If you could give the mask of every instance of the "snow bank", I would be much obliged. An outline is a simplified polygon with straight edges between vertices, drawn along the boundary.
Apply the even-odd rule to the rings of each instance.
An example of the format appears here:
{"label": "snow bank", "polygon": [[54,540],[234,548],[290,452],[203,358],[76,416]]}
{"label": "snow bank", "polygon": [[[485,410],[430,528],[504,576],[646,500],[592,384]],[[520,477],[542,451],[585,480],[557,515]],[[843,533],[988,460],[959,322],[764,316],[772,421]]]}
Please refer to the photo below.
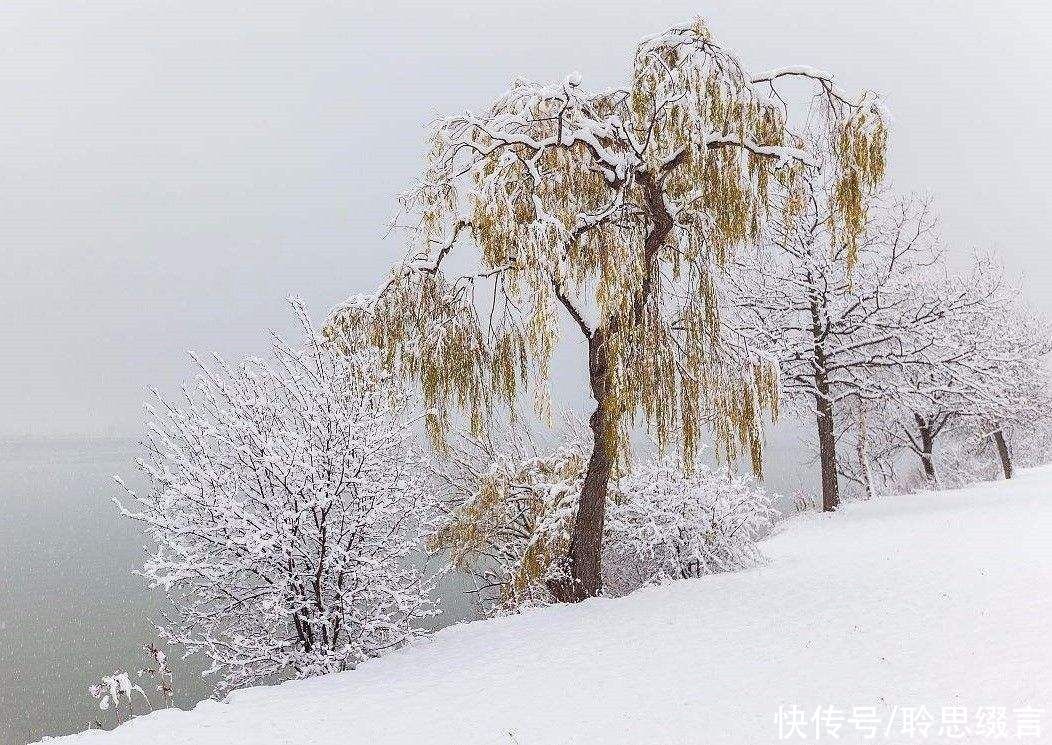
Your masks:
{"label": "snow bank", "polygon": [[[875,742],[955,742],[943,710],[968,717],[966,742],[981,742],[977,719],[982,707],[1005,707],[1009,742],[1016,736],[1015,709],[1047,707],[1036,743],[1052,739],[1052,467],[1025,472],[1013,482],[990,483],[955,492],[892,497],[849,506],[836,515],[811,515],[790,520],[765,546],[769,564],[742,573],[682,581],[617,600],[599,600],[456,627],[349,673],[233,693],[225,703],[205,702],[190,712],[167,710],[134,720],[112,732],[89,732],[56,741],[68,745],[219,745],[384,743],[393,745],[572,744],[774,743],[786,738],[792,705],[809,718],[819,706],[834,707],[848,719],[868,711],[881,724]],[[925,737],[899,735],[905,712],[924,706],[935,720]],[[844,721],[837,742],[874,742],[856,721]]]}

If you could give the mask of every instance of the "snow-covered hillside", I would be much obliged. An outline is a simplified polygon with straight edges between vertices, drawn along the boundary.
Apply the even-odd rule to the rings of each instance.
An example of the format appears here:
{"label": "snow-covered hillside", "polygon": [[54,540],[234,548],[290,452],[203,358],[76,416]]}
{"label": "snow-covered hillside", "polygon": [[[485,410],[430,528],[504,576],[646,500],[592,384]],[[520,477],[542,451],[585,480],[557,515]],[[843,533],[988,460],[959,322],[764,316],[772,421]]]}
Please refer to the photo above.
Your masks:
{"label": "snow-covered hillside", "polygon": [[[652,588],[621,600],[602,599],[450,628],[432,638],[345,674],[237,692],[224,703],[205,702],[190,712],[168,710],[136,719],[112,732],[90,732],[58,741],[72,745],[220,745],[389,743],[393,745],[468,745],[749,743],[815,739],[815,709],[834,706],[818,727],[825,742],[838,723],[839,742],[981,742],[1002,727],[1010,741],[1052,742],[1052,467],[1026,472],[1012,482],[983,484],[964,491],[885,498],[848,506],[836,515],[809,515],[790,520],[764,546],[770,563],[755,570]],[[929,714],[930,727],[903,735],[902,728]],[[790,725],[801,715],[809,720],[799,728]]]}

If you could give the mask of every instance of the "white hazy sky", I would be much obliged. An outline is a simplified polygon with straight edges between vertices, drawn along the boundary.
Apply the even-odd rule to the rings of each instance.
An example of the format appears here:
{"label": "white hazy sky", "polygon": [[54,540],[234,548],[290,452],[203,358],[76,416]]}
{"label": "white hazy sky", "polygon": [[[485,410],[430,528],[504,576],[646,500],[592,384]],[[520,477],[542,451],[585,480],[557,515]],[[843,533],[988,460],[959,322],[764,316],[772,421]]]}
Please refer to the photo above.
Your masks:
{"label": "white hazy sky", "polygon": [[947,245],[962,253],[973,247],[995,248],[1041,308],[1052,313],[1052,259],[1046,246],[1052,188],[1052,111],[1048,102],[1052,44],[1052,10],[1044,2],[883,2],[752,0],[714,3],[558,2],[148,2],[5,0],[0,7],[0,434],[137,433],[145,387],[172,388],[188,375],[187,348],[238,355],[263,351],[262,329],[287,326],[286,294],[302,295],[318,315],[351,292],[369,289],[401,251],[397,242],[381,238],[397,192],[418,170],[422,129],[437,114],[482,106],[517,75],[553,80],[578,69],[588,85],[613,85],[623,78],[638,37],[701,14],[753,70],[798,62],[831,69],[849,89],[863,85],[884,91],[896,118],[891,147],[893,180],[900,189],[930,190],[938,203]]}

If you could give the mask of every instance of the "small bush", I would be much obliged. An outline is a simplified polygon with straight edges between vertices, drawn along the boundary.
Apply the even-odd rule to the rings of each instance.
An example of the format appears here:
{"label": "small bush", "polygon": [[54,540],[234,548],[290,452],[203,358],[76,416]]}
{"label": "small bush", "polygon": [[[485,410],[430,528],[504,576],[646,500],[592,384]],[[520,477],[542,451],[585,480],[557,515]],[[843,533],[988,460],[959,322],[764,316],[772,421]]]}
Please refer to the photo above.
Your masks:
{"label": "small bush", "polygon": [[[440,476],[452,495],[445,521],[430,543],[432,550],[448,552],[452,565],[476,577],[484,611],[498,613],[553,601],[549,589],[568,547],[587,460],[583,447],[576,439],[540,455],[529,439],[520,434],[497,446],[491,441],[468,440]],[[755,542],[769,529],[776,514],[768,494],[752,480],[699,466],[687,475],[677,460],[650,458],[611,483],[604,539],[603,568],[604,595],[622,596],[647,584],[734,570],[753,565],[761,557]]]}
{"label": "small bush", "polygon": [[776,514],[769,495],[751,479],[699,466],[690,473],[685,473],[678,462],[668,459],[650,459],[617,483],[615,503],[609,506],[603,561],[604,593],[615,596],[624,595],[645,585],[742,569],[753,565],[762,557],[756,542],[769,530]]}

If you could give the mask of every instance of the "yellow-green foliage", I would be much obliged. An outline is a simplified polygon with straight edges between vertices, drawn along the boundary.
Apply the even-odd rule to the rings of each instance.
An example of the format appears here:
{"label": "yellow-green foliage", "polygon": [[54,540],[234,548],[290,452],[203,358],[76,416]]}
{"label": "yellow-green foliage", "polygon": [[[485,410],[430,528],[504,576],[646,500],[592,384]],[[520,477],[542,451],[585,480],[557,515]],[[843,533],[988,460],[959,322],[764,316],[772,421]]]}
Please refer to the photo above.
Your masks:
{"label": "yellow-green foliage", "polygon": [[510,608],[546,599],[545,580],[556,561],[565,555],[586,463],[580,448],[563,447],[546,456],[531,456],[517,462],[497,455],[487,471],[458,485],[470,491],[429,543],[430,551],[448,551],[451,563],[463,571],[480,575],[499,590],[499,605]]}
{"label": "yellow-green foliage", "polygon": [[[826,159],[835,170],[835,210],[843,239],[852,245],[863,225],[866,196],[883,175],[886,131],[873,95],[865,94],[852,104],[823,86],[832,157],[820,159],[804,152],[777,98],[760,90],[700,21],[644,40],[636,51],[629,88],[587,93],[576,79],[553,85],[520,82],[482,113],[454,116],[436,125],[422,182],[406,196],[406,209],[419,217],[419,245],[375,298],[339,310],[328,329],[333,336],[373,342],[385,350],[392,369],[420,382],[429,411],[428,428],[436,444],[442,444],[454,408],[465,412],[475,432],[481,432],[495,404],[510,402],[532,385],[538,410],[546,413],[548,370],[566,308],[588,324],[608,370],[603,389],[606,411],[616,422],[615,455],[624,460],[630,427],[644,424],[663,448],[678,443],[689,468],[706,426],[714,428],[723,456],[749,454],[757,471],[761,464],[761,415],[777,410],[777,375],[769,364],[732,358],[721,340],[718,304],[713,277],[729,253],[755,239],[774,202],[771,191],[791,188],[796,176]],[[473,243],[478,259],[464,274],[446,269],[446,259],[457,241]]]}
{"label": "yellow-green foliage", "polygon": [[864,108],[854,115],[834,124],[834,154],[838,162],[837,176],[834,185],[830,209],[834,219],[834,227],[847,248],[847,261],[849,267],[853,266],[858,257],[858,241],[866,225],[866,204],[869,197],[884,178],[887,131],[884,121]]}

